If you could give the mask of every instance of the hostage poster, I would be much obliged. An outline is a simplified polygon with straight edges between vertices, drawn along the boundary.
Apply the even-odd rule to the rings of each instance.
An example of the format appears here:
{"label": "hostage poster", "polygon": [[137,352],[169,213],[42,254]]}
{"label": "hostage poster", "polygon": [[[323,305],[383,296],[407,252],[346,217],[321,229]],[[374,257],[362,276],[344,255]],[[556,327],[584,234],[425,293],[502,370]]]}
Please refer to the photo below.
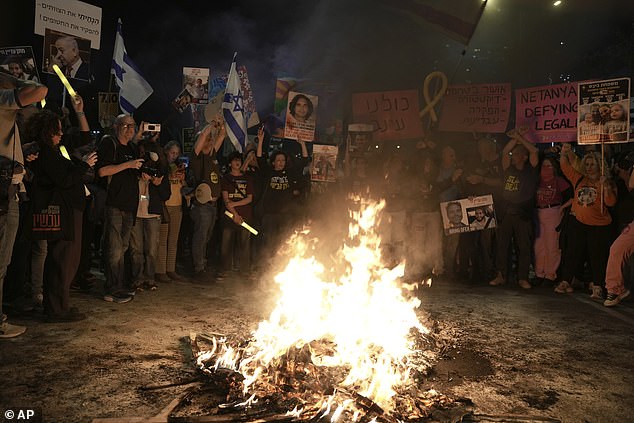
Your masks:
{"label": "hostage poster", "polygon": [[492,195],[484,195],[486,196],[473,197],[440,203],[440,207],[445,235],[452,235],[460,233],[478,231],[497,227]]}
{"label": "hostage poster", "polygon": [[25,80],[31,80],[38,83],[40,81],[33,52],[32,47],[28,46],[19,46],[17,47],[8,47],[0,48],[0,66],[2,70],[18,79]]}
{"label": "hostage poster", "polygon": [[578,139],[578,144],[615,143],[620,143],[629,141],[630,125],[629,109],[630,105],[630,78],[622,78],[600,81],[578,83]]}
{"label": "hostage poster", "polygon": [[315,138],[316,117],[317,113],[318,97],[313,95],[291,91],[288,95],[288,101],[284,134],[284,138],[299,140],[307,142],[312,142]]}
{"label": "hostage poster", "polygon": [[207,68],[203,68],[183,67],[183,89],[187,90],[191,95],[191,103],[207,104],[209,95],[209,80],[210,70]]}

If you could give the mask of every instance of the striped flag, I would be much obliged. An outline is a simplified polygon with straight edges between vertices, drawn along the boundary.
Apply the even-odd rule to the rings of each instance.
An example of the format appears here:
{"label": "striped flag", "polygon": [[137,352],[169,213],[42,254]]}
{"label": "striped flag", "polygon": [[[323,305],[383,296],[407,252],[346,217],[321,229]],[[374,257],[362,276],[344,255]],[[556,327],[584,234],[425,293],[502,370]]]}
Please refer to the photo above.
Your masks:
{"label": "striped flag", "polygon": [[222,105],[226,131],[235,149],[240,152],[244,151],[246,135],[246,124],[244,114],[244,100],[239,78],[236,68],[236,61],[237,51],[234,55],[228,78],[224,97]]}
{"label": "striped flag", "polygon": [[486,6],[486,0],[402,0],[395,2],[392,0],[380,0],[384,7],[409,17],[417,21],[423,21],[439,30],[455,40],[465,45],[468,45]]}
{"label": "striped flag", "polygon": [[111,72],[115,77],[116,83],[120,90],[119,95],[119,103],[121,110],[126,113],[131,114],[153,93],[153,89],[140,73],[140,71],[128,55],[124,43],[122,33],[122,22],[119,18],[117,26],[114,53]]}

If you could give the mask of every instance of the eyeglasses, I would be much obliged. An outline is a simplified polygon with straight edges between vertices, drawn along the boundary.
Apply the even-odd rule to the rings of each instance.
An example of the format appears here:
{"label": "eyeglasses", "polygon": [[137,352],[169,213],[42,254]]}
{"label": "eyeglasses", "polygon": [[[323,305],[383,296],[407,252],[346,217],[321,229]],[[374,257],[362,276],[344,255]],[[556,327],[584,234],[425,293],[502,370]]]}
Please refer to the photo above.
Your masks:
{"label": "eyeglasses", "polygon": [[122,127],[120,128],[126,129],[133,128],[137,125],[133,124],[124,124],[120,126]]}

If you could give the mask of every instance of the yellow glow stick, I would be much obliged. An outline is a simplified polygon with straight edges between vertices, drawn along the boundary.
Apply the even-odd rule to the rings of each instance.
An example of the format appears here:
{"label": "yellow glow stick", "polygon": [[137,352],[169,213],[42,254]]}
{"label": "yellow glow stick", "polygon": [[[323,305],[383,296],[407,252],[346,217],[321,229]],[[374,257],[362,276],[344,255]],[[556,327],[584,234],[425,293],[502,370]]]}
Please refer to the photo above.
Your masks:
{"label": "yellow glow stick", "polygon": [[[258,231],[243,221],[241,224],[241,226],[248,230],[248,231],[257,236],[258,235]],[[234,215],[230,212],[227,210],[225,210],[225,216],[226,214],[229,218],[233,219]]]}
{"label": "yellow glow stick", "polygon": [[76,92],[71,85],[66,77],[62,72],[58,65],[54,63],[53,68],[53,69],[73,99],[77,94]]}
{"label": "yellow glow stick", "polygon": [[46,104],[46,100],[44,99],[42,99],[40,103],[41,103],[41,107],[44,108],[45,108]]}
{"label": "yellow glow stick", "polygon": [[62,156],[69,160],[71,160],[70,156],[65,146],[61,145],[59,148],[60,152],[61,152]]}

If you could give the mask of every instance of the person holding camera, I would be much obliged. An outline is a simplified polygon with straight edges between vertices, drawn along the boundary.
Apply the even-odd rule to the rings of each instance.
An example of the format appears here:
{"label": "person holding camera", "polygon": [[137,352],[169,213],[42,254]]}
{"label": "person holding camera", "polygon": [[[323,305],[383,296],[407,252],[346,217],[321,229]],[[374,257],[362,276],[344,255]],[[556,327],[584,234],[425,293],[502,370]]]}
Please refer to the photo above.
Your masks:
{"label": "person holding camera", "polygon": [[19,110],[27,106],[40,101],[48,94],[48,88],[36,82],[20,80],[4,73],[0,73],[0,234],[0,339],[16,337],[26,332],[26,327],[7,323],[7,316],[2,313],[2,294],[7,268],[11,260],[14,242],[19,224],[19,210],[17,192],[21,183],[24,172],[24,161],[19,130],[16,123],[16,117]]}
{"label": "person holding camera", "polygon": [[[36,140],[40,148],[39,156],[31,165],[35,178],[31,193],[32,201],[37,204],[39,196],[47,197],[51,191],[59,193],[69,208],[66,212],[62,207],[62,229],[65,235],[59,239],[47,238],[47,252],[43,275],[43,305],[48,322],[70,322],[86,319],[84,314],[69,306],[70,288],[78,268],[81,252],[83,213],[85,206],[86,192],[83,177],[97,162],[97,155],[94,151],[86,153],[81,159],[71,158],[62,142],[63,130],[59,116],[45,109],[32,116],[26,124],[32,139]],[[90,143],[89,128],[83,109],[83,100],[78,95],[73,99],[84,143]],[[34,206],[33,212],[40,210]]]}
{"label": "person holding camera", "polygon": [[135,132],[135,122],[130,115],[122,114],[115,119],[114,128],[114,136],[107,135],[102,138],[98,151],[99,160],[97,174],[104,182],[107,188],[104,226],[105,288],[104,300],[109,302],[126,303],[132,300],[134,292],[129,284],[126,284],[125,275],[124,256],[129,247],[130,235],[136,216],[140,194],[139,190],[138,171],[143,164],[144,160],[139,158],[137,146],[132,142]]}
{"label": "person holding camera", "polygon": [[132,288],[155,290],[157,286],[155,281],[156,265],[160,227],[163,211],[163,204],[170,196],[169,179],[164,177],[167,169],[166,163],[161,163],[158,152],[159,146],[151,140],[144,140],[139,145],[139,152],[145,159],[138,178],[139,198],[136,216],[136,221],[131,231],[130,242],[130,252],[132,275]]}

